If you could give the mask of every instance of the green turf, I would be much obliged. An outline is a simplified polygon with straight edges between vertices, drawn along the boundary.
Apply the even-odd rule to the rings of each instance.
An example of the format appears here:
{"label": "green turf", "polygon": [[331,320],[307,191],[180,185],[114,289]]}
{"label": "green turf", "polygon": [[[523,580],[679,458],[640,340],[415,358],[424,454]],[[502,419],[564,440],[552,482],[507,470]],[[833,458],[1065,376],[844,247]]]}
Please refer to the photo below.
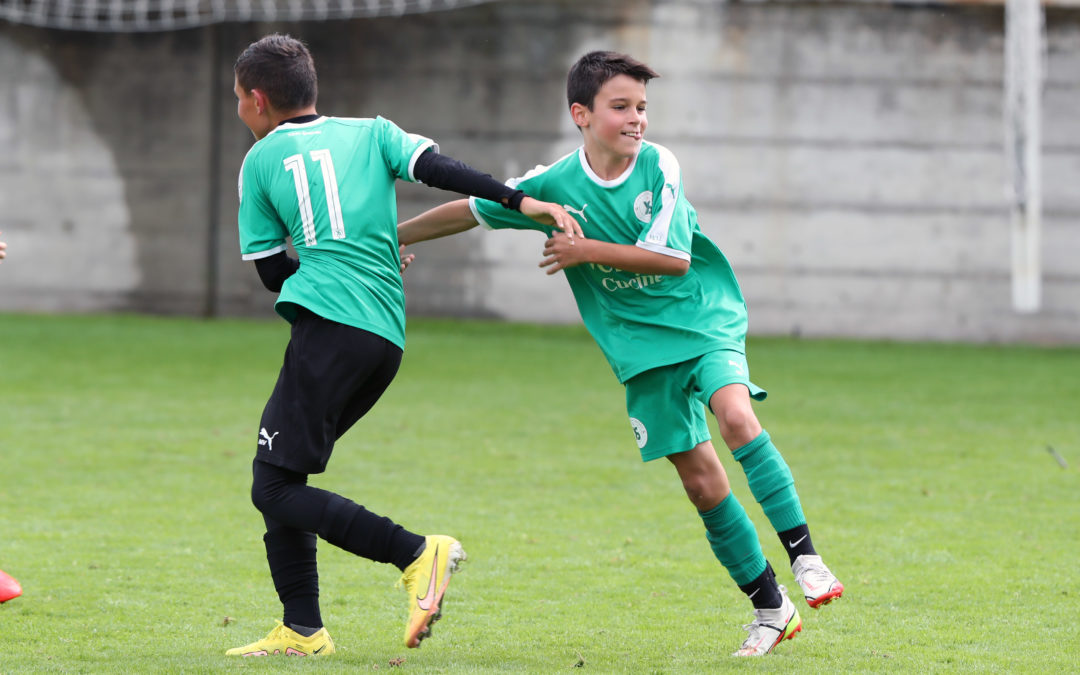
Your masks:
{"label": "green turf", "polygon": [[[755,380],[772,393],[756,410],[792,467],[816,543],[848,588],[843,599],[817,612],[803,606],[804,633],[752,664],[730,658],[750,617],[748,603],[712,557],[699,522],[667,462],[641,464],[623,408],[623,392],[582,329],[413,320],[403,369],[383,402],[339,443],[328,473],[312,479],[420,532],[455,534],[471,557],[449,592],[445,619],[420,651],[399,646],[405,606],[396,571],[320,545],[323,611],[339,652],[322,660],[228,660],[222,652],[267,633],[280,610],[265,567],[259,518],[246,495],[261,408],[273,384],[288,332],[283,322],[202,321],[133,317],[40,317],[1,315],[0,325],[0,567],[21,580],[25,595],[0,606],[0,672],[178,672],[390,669],[429,672],[554,672],[579,666],[593,672],[966,672],[1066,672],[1080,663],[1079,620],[1080,350],[754,339],[748,353]],[[793,584],[779,544],[748,492],[739,466],[724,456],[735,490],[752,515],[782,583]]]}

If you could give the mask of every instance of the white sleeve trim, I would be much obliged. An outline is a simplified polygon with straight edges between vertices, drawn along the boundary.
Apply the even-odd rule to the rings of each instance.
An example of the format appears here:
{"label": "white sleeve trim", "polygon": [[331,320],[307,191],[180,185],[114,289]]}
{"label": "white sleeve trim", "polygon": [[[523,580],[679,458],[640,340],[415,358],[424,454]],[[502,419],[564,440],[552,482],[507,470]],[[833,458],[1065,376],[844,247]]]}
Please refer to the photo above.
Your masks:
{"label": "white sleeve trim", "polygon": [[278,246],[264,251],[242,254],[242,260],[246,261],[250,261],[265,258],[287,249],[287,244],[282,244]]}
{"label": "white sleeve trim", "polygon": [[489,230],[495,229],[483,218],[476,205],[477,197],[470,196],[468,200],[468,205],[473,216],[479,224]]}
{"label": "white sleeve trim", "polygon": [[410,159],[408,167],[408,177],[411,182],[418,182],[414,174],[414,169],[415,165],[422,153],[431,148],[437,153],[439,152],[439,147],[437,143],[431,139],[427,139],[427,142],[418,147],[414,152]]}
{"label": "white sleeve trim", "polygon": [[640,241],[635,245],[646,250],[657,253],[687,261],[691,261],[691,256],[688,252],[659,245]]}
{"label": "white sleeve trim", "polygon": [[645,237],[645,241],[654,244],[660,244],[667,241],[672,218],[681,188],[681,170],[677,160],[673,154],[662,146],[653,144],[658,154],[658,167],[662,174],[664,182],[659,194],[660,206]]}

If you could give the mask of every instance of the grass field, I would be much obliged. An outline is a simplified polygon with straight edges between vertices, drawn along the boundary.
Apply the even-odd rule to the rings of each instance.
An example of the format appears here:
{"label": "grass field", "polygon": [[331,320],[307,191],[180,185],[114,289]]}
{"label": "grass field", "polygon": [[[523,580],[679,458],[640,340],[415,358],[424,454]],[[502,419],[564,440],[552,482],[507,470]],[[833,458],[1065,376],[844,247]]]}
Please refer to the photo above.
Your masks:
{"label": "grass field", "polygon": [[[752,339],[748,348],[754,379],[772,394],[756,411],[793,468],[816,543],[848,588],[843,599],[817,612],[803,606],[804,631],[767,658],[748,663],[728,656],[743,637],[750,606],[711,555],[700,524],[667,462],[641,463],[624,413],[622,391],[583,329],[413,320],[403,369],[380,405],[339,443],[327,474],[312,479],[420,532],[455,534],[471,557],[447,595],[446,616],[420,651],[399,646],[406,605],[395,570],[320,545],[323,614],[339,652],[322,660],[226,660],[223,651],[266,634],[280,610],[265,567],[259,516],[247,497],[259,416],[277,373],[288,330],[283,322],[203,321],[131,317],[38,317],[2,315],[0,319],[0,567],[22,581],[24,596],[0,606],[0,672],[95,673],[388,670],[423,672],[558,672],[578,666],[591,672],[1067,672],[1080,664],[1080,572],[1080,350]],[[755,521],[782,583],[793,584],[781,547],[752,498],[737,463],[724,456],[734,489]]]}

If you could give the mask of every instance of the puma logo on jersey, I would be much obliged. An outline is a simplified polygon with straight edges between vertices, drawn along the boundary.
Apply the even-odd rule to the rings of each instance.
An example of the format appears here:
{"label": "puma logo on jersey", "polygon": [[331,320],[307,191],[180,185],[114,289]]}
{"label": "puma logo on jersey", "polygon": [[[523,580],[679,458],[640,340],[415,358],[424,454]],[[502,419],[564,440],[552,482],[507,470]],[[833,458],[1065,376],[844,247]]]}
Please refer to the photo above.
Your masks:
{"label": "puma logo on jersey", "polygon": [[261,428],[259,433],[260,437],[258,443],[259,446],[267,446],[268,451],[272,451],[272,445],[274,438],[281,432],[276,432],[272,435],[269,434],[265,428]]}
{"label": "puma logo on jersey", "polygon": [[587,223],[588,221],[586,216],[584,212],[588,205],[587,203],[583,205],[580,210],[575,208],[568,204],[564,204],[563,208],[567,211],[578,215],[583,222]]}

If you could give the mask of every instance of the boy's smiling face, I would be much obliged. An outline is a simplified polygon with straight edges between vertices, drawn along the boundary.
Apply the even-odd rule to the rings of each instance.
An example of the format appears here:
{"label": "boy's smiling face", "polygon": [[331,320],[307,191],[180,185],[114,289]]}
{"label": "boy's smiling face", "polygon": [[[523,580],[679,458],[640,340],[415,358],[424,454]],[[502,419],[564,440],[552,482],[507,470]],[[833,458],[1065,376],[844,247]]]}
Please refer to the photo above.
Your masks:
{"label": "boy's smiling face", "polygon": [[647,124],[646,105],[646,84],[624,74],[619,74],[603,84],[594,98],[592,110],[580,104],[574,104],[571,111],[575,123],[582,129],[586,143],[586,150],[605,154],[609,158],[631,158],[638,153]]}

